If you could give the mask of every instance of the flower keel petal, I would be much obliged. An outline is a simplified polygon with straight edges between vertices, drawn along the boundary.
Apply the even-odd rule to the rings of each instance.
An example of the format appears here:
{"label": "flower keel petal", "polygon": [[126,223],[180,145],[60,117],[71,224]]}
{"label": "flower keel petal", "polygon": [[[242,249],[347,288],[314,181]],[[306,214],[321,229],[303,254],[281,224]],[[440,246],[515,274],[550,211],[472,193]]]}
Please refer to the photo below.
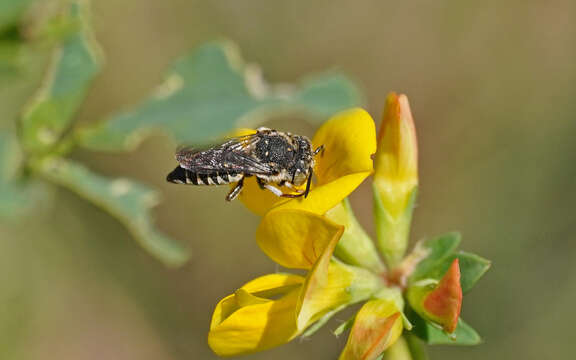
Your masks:
{"label": "flower keel petal", "polygon": [[[250,353],[267,349],[287,342],[297,335],[295,312],[303,280],[300,276],[284,274],[271,274],[256,279],[246,284],[232,295],[225,297],[217,306],[213,315],[208,338],[208,342],[213,351],[220,356],[231,356]],[[278,299],[273,300],[267,297],[274,297]]]}
{"label": "flower keel petal", "polygon": [[398,339],[402,332],[403,326],[401,314],[393,301],[379,299],[377,300],[372,300],[363,305],[356,317],[346,345],[339,359],[342,360],[356,360],[360,359],[364,360],[375,359]]}

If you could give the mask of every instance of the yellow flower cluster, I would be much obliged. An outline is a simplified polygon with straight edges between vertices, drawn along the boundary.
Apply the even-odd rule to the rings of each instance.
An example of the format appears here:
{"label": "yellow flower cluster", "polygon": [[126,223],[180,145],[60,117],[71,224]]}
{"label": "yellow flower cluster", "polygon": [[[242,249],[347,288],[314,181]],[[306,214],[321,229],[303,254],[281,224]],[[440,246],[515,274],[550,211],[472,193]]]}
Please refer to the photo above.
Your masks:
{"label": "yellow flower cluster", "polygon": [[[233,356],[265,350],[285,343],[326,322],[333,314],[354,303],[365,302],[353,320],[348,341],[339,359],[375,359],[398,339],[405,327],[410,327],[403,314],[402,275],[391,277],[377,250],[375,245],[356,220],[346,199],[367,177],[374,174],[376,220],[386,227],[378,233],[378,244],[387,265],[397,267],[405,252],[412,207],[412,201],[417,185],[416,143],[413,123],[405,95],[390,94],[380,134],[377,139],[374,121],[366,111],[356,108],[339,113],[322,125],[312,140],[314,147],[324,145],[325,152],[318,156],[315,169],[316,181],[307,198],[282,199],[260,189],[254,180],[249,178],[239,199],[251,210],[263,216],[255,236],[259,246],[275,262],[288,269],[306,270],[305,276],[286,273],[269,274],[250,281],[220,301],[214,311],[208,341],[213,351],[220,356]],[[376,172],[373,166],[373,157],[376,164]]]}

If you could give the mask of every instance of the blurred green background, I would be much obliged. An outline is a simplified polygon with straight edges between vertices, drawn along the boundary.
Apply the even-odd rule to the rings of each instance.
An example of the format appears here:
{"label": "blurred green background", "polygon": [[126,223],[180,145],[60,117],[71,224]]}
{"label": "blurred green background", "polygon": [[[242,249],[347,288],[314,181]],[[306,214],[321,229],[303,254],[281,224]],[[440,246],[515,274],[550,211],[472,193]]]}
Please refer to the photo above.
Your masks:
{"label": "blurred green background", "polygon": [[[417,240],[455,229],[464,233],[462,248],[493,260],[492,270],[464,300],[463,317],[485,337],[485,344],[470,348],[430,347],[432,359],[519,359],[569,358],[573,352],[576,291],[575,243],[576,201],[576,2],[567,0],[462,2],[451,0],[398,2],[380,1],[289,1],[97,0],[92,5],[95,33],[106,55],[106,63],[80,113],[81,122],[90,123],[135,104],[148,95],[173,60],[204,41],[224,37],[237,42],[246,61],[259,63],[271,82],[291,82],[308,73],[335,67],[354,78],[364,91],[368,110],[379,120],[387,91],[405,92],[410,98],[419,138],[421,186],[412,239]],[[100,154],[77,151],[72,156],[109,177],[128,176],[159,188],[165,200],[154,210],[159,227],[191,248],[193,258],[182,268],[170,270],[142,250],[118,221],[63,188],[46,195],[52,197],[22,219],[0,228],[0,359],[139,359],[216,359],[205,343],[211,314],[217,301],[250,279],[277,269],[259,250],[253,237],[259,219],[236,202],[224,203],[226,189],[174,186],[164,182],[165,174],[173,168],[175,143],[160,135],[145,141],[134,153]],[[252,359],[335,359],[346,339],[331,336],[336,321],[306,341],[296,341],[271,351],[246,357]],[[362,223],[372,231],[370,187],[365,184],[351,198]],[[267,125],[312,136],[315,128],[299,119],[279,118]]]}

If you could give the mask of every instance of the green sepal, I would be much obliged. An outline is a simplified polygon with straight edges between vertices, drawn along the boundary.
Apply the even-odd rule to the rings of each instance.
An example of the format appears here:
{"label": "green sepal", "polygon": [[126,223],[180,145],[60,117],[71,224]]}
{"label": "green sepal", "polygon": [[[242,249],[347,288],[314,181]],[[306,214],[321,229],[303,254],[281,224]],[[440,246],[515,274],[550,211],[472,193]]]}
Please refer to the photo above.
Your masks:
{"label": "green sepal", "polygon": [[[422,245],[425,250],[428,251],[428,255],[418,265],[410,277],[410,281],[413,282],[418,281],[424,278],[435,278],[431,275],[443,275],[446,271],[448,267],[444,268],[442,272],[439,268],[443,266],[445,262],[454,252],[458,246],[461,240],[461,235],[457,232],[452,232],[434,238],[424,242]],[[451,262],[447,264],[449,266]],[[435,279],[439,280],[439,277]]]}
{"label": "green sepal", "polygon": [[[459,252],[443,258],[440,262],[436,262],[432,268],[426,272],[426,280],[427,279],[440,280],[441,278],[446,272],[456,257],[459,259],[460,274],[461,272],[460,282],[463,293],[469,292],[489,269],[491,265],[490,261],[476,254],[465,252]],[[414,275],[409,283],[414,284],[425,279],[416,279]]]}
{"label": "green sepal", "polygon": [[407,203],[403,213],[395,217],[387,210],[379,194],[378,188],[373,183],[373,202],[374,216],[377,238],[377,244],[389,268],[393,268],[399,265],[405,254],[408,244],[412,217],[414,206],[418,191],[417,185],[409,193]]}
{"label": "green sepal", "polygon": [[34,170],[38,172],[41,176],[72,191],[106,211],[123,223],[143,248],[169,266],[178,266],[183,264],[189,257],[188,251],[179,243],[161,233],[154,227],[149,209],[158,203],[158,194],[153,190],[143,185],[127,179],[109,179],[96,174],[80,164],[60,158],[49,158],[33,165]]}
{"label": "green sepal", "polygon": [[460,281],[463,293],[465,293],[471,290],[480,279],[489,269],[491,265],[490,261],[482,257],[472,253],[464,252],[458,252],[460,253],[453,254],[444,259],[429,275],[431,278],[438,279],[446,272],[455,258],[459,258],[459,264],[461,276]]}
{"label": "green sepal", "polygon": [[352,317],[343,322],[334,330],[333,329],[333,334],[338,337],[339,336],[345,332],[351,329],[354,323],[355,317],[356,316],[352,316]]}
{"label": "green sepal", "polygon": [[[491,266],[491,262],[488,260],[478,255],[466,252],[460,252],[455,256],[459,259],[459,263],[461,275],[461,283],[462,291],[465,293],[471,290],[484,274],[488,271]],[[447,266],[450,266],[450,262],[447,262]]]}

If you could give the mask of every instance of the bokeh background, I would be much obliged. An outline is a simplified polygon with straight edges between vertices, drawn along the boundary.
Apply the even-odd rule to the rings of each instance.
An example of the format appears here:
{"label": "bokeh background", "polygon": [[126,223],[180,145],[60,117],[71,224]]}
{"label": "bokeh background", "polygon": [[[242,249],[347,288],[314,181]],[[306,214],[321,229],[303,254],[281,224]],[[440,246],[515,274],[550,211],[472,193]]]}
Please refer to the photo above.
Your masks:
{"label": "bokeh background", "polygon": [[[161,80],[164,71],[174,59],[206,40],[224,37],[237,42],[246,61],[259,63],[271,82],[292,82],[308,73],[334,67],[353,77],[365,92],[367,109],[379,119],[386,94],[393,90],[406,93],[411,101],[419,138],[421,185],[412,238],[416,240],[457,229],[465,236],[461,247],[493,260],[493,268],[465,299],[462,316],[484,336],[485,344],[471,348],[430,347],[432,359],[513,359],[570,358],[573,351],[576,291],[576,189],[576,2],[568,0],[524,0],[468,2],[450,0],[420,1],[294,1],[97,0],[92,5],[95,33],[106,55],[106,64],[81,111],[81,121],[89,123],[139,102]],[[173,153],[176,144],[158,135],[145,141],[136,151],[126,154],[100,154],[78,151],[72,155],[109,177],[129,176],[159,188],[165,199],[155,212],[159,228],[191,247],[192,259],[182,268],[170,270],[142,250],[117,220],[65,190],[56,189],[52,199],[19,222],[4,225],[0,231],[0,359],[117,359],[122,360],[215,359],[205,342],[212,310],[218,300],[251,278],[277,269],[259,250],[253,237],[259,219],[237,203],[224,203],[225,189],[172,186],[164,182],[165,174],[174,166]],[[331,336],[332,323],[308,340],[295,342],[245,359],[335,359],[345,341]],[[362,223],[372,231],[369,187],[365,184],[351,199]],[[312,136],[314,128],[302,120],[275,119],[268,125]]]}

